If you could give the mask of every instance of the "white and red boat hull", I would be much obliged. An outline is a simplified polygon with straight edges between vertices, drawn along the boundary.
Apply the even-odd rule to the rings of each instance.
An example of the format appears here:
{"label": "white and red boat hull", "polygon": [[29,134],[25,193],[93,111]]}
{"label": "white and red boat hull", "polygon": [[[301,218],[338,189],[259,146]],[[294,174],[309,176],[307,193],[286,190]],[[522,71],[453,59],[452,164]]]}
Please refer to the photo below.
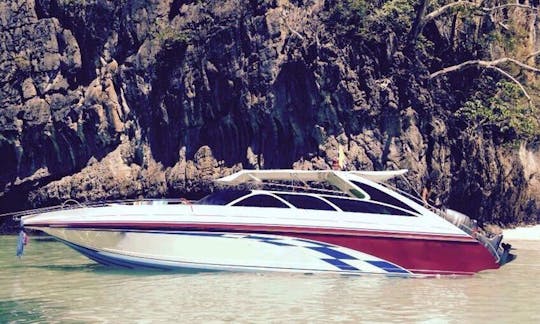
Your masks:
{"label": "white and red boat hull", "polygon": [[123,205],[85,209],[59,211],[33,216],[23,219],[25,227],[41,230],[57,238],[71,247],[100,263],[118,266],[169,269],[257,271],[322,272],[352,274],[373,273],[406,276],[443,275],[470,275],[480,271],[500,267],[495,257],[478,241],[442,219],[417,217],[404,217],[384,215],[376,217],[354,213],[292,210],[267,208],[255,214],[251,208],[241,207],[219,207],[219,215],[215,206],[194,205],[136,206]]}

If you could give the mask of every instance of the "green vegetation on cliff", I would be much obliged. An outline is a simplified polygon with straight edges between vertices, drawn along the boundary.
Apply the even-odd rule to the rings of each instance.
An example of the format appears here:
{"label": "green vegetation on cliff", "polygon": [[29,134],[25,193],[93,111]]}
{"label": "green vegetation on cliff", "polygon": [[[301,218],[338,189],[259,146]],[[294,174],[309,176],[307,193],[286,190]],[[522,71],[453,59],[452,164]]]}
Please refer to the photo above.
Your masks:
{"label": "green vegetation on cliff", "polygon": [[540,126],[538,118],[538,110],[534,104],[530,104],[524,97],[520,88],[514,83],[502,80],[493,85],[496,82],[490,77],[463,105],[463,106],[456,111],[455,115],[464,121],[471,132],[477,131],[480,128],[491,131],[493,133],[504,141],[512,141],[527,140],[532,141],[536,140],[540,133]]}

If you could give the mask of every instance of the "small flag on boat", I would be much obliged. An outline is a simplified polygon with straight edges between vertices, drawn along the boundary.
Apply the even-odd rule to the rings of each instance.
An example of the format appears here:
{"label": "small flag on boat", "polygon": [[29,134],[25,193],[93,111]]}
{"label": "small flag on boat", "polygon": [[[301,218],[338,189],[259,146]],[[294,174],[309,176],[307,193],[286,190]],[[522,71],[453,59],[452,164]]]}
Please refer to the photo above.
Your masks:
{"label": "small flag on boat", "polygon": [[344,152],[343,147],[340,143],[338,149],[338,161],[339,169],[341,170],[344,168],[345,164],[345,156]]}
{"label": "small flag on boat", "polygon": [[20,258],[21,258],[24,252],[24,248],[25,246],[28,242],[28,236],[24,230],[21,230],[19,233],[17,244],[16,256]]}

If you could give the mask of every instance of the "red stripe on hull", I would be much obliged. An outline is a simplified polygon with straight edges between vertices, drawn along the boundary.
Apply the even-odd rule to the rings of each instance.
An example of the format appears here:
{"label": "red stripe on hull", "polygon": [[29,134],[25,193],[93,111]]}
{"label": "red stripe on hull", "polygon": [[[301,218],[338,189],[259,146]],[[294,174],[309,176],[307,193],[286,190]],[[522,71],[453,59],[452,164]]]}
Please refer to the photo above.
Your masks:
{"label": "red stripe on hull", "polygon": [[487,249],[478,242],[459,242],[407,238],[409,239],[384,237],[346,236],[336,236],[304,234],[296,234],[293,236],[327,243],[345,247],[373,255],[394,263],[414,273],[423,274],[448,274],[469,275],[483,270],[500,268],[495,259]]}
{"label": "red stripe on hull", "polygon": [[300,238],[322,242],[348,248],[366,253],[394,263],[417,274],[451,274],[468,275],[487,269],[498,269],[499,265],[489,251],[477,241],[469,237],[456,235],[442,235],[426,233],[396,232],[361,230],[317,227],[296,227],[272,225],[258,225],[203,223],[160,223],[150,222],[120,223],[87,222],[83,223],[55,224],[43,224],[27,225],[31,227],[53,227],[132,230],[166,230],[261,233]]}

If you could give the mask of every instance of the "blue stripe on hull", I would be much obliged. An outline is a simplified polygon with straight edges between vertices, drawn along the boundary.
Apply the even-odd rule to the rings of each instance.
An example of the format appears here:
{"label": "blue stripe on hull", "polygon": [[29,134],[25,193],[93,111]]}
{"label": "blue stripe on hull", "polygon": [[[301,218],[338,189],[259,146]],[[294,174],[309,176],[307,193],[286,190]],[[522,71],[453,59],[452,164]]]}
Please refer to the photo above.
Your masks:
{"label": "blue stripe on hull", "polygon": [[308,247],[311,249],[327,255],[332,257],[336,259],[345,260],[356,260],[358,259],[354,257],[339,251],[333,249],[329,247]]}
{"label": "blue stripe on hull", "polygon": [[324,261],[342,270],[353,271],[357,271],[360,270],[344,262],[339,259],[321,259]]}
{"label": "blue stripe on hull", "polygon": [[374,261],[368,260],[365,262],[367,262],[384,270],[388,272],[397,273],[407,273],[409,272],[388,262],[384,261]]}

